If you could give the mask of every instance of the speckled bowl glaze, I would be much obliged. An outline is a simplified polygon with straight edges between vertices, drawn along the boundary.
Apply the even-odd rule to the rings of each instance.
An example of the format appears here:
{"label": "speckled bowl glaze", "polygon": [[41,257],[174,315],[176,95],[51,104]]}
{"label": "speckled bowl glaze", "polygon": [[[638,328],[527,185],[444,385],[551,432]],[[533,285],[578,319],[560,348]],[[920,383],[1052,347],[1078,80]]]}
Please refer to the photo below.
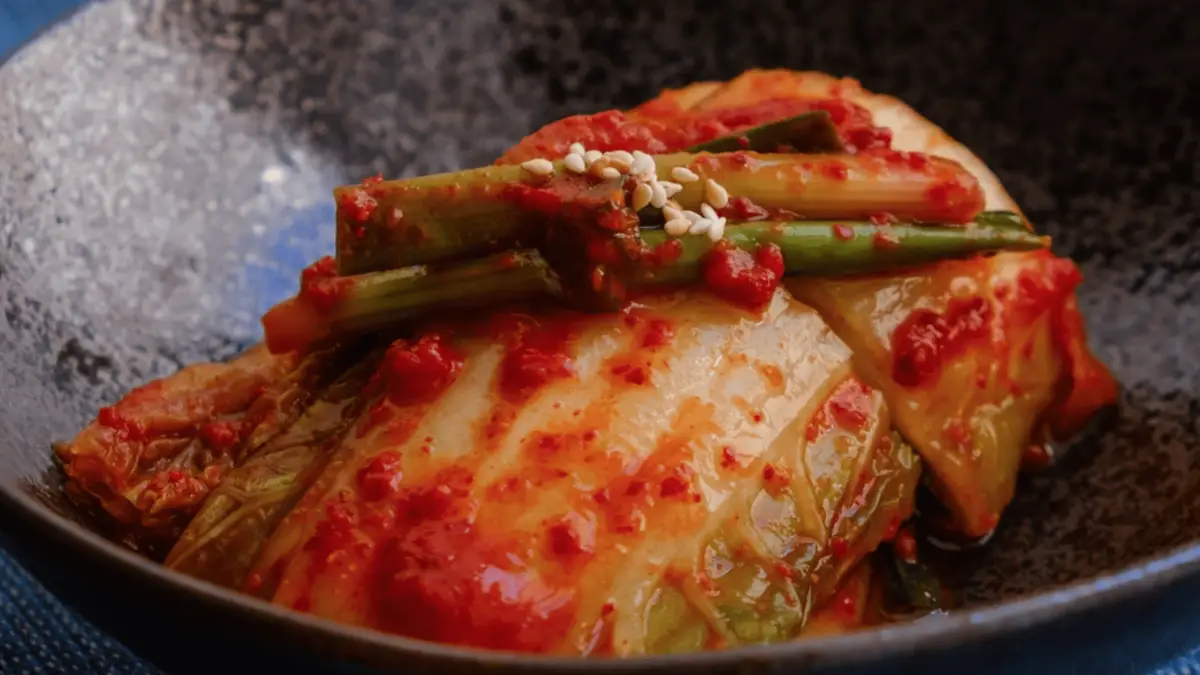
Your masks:
{"label": "speckled bowl glaze", "polygon": [[[929,0],[863,5],[762,0],[751,10],[683,3],[316,0],[309,2],[111,0],[90,6],[19,53],[0,72],[0,471],[1,535],[35,575],[108,629],[173,672],[207,672],[239,666],[303,672],[498,670],[877,672],[969,664],[974,673],[1035,665],[1051,651],[1076,649],[1079,672],[1110,672],[1133,639],[1170,649],[1196,638],[1200,526],[1200,304],[1196,112],[1200,99],[1183,74],[1200,70],[1200,25],[1182,2],[1145,12],[1135,0],[1085,3],[970,3]],[[165,572],[93,535],[56,496],[49,443],[70,436],[96,409],[129,388],[194,360],[222,358],[259,338],[258,314],[294,290],[299,267],[332,249],[332,186],[378,172],[398,177],[487,163],[530,130],[559,116],[633,103],[692,80],[729,77],[754,66],[783,66],[856,76],[870,89],[902,97],[983,156],[1061,252],[1077,260],[1087,278],[1080,295],[1095,347],[1123,383],[1123,400],[1109,428],[1080,440],[1059,468],[1025,481],[991,545],[963,557],[971,606],[958,614],[839,637],[726,653],[623,662],[564,662],[466,652],[338,626],[274,608]],[[233,660],[227,648],[252,650]]]}

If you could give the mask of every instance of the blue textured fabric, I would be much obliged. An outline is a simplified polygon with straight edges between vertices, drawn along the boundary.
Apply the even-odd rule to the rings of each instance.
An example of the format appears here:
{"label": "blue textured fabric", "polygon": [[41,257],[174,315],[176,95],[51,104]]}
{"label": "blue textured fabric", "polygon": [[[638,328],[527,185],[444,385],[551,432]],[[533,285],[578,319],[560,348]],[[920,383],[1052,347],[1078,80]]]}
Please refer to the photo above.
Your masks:
{"label": "blue textured fabric", "polygon": [[[0,549],[0,675],[55,674],[113,674],[148,675],[160,672],[65,607]],[[83,4],[82,0],[0,0],[0,59],[9,54],[38,31],[60,16]],[[1164,664],[1145,675],[1200,675],[1200,647],[1180,656],[1163,655]],[[1053,656],[1047,654],[1042,672],[1056,672]]]}
{"label": "blue textured fabric", "polygon": [[143,662],[121,645],[80,619],[54,598],[4,553],[0,550],[0,672],[4,675],[23,675],[39,673],[91,675],[95,674],[150,675],[159,672]]}

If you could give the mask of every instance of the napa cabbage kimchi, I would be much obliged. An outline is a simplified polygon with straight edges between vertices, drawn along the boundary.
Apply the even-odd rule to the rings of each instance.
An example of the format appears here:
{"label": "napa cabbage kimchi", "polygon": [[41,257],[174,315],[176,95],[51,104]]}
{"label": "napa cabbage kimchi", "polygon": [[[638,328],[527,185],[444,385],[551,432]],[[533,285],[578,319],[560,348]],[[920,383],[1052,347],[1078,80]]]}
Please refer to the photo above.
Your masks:
{"label": "napa cabbage kimchi", "polygon": [[452,645],[508,651],[619,657],[733,647],[850,630],[896,618],[893,600],[922,611],[944,611],[947,597],[922,559],[918,530],[966,541],[984,538],[998,526],[1029,457],[1073,436],[1117,397],[1116,383],[1089,350],[1074,294],[1083,277],[1072,261],[1054,255],[980,159],[901,102],[818,72],[750,71],[728,82],[706,82],[668,91],[634,109],[568,117],[530,134],[490,167],[397,181],[375,178],[337,189],[337,254],[305,269],[298,292],[264,316],[265,341],[226,363],[196,364],[131,392],[56,449],[70,496],[110,521],[121,540],[173,569],[293,609],[356,626]]}

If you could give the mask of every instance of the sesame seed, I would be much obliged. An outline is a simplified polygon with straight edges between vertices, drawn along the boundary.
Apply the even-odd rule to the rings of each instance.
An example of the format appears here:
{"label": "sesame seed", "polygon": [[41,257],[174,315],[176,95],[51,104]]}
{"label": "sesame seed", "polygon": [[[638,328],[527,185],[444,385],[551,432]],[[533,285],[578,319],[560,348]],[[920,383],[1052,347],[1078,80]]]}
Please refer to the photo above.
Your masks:
{"label": "sesame seed", "polygon": [[716,220],[718,216],[713,207],[706,203],[700,205],[700,213],[707,219],[712,220]]}
{"label": "sesame seed", "polygon": [[664,228],[668,235],[678,237],[687,234],[692,225],[691,221],[684,218],[671,219],[665,223]]}
{"label": "sesame seed", "polygon": [[635,188],[632,195],[632,207],[635,211],[639,211],[647,206],[651,201],[653,194],[653,190],[648,183],[639,183]]}
{"label": "sesame seed", "polygon": [[676,220],[684,217],[680,209],[669,206],[664,206],[662,209],[663,218],[667,221]]}
{"label": "sesame seed", "polygon": [[582,174],[587,170],[586,163],[582,154],[573,152],[565,157],[563,161],[564,167],[568,170],[575,173]]}
{"label": "sesame seed", "polygon": [[586,151],[583,145],[578,142],[573,142],[569,147],[569,152],[572,154],[576,154],[582,156],[584,155]]}
{"label": "sesame seed", "polygon": [[606,156],[615,161],[626,164],[632,164],[633,160],[633,156],[629,152],[622,150],[616,150],[606,153]]}
{"label": "sesame seed", "polygon": [[694,235],[706,234],[710,229],[713,223],[713,221],[706,219],[702,219],[692,223],[688,233]]}
{"label": "sesame seed", "polygon": [[615,167],[620,171],[624,173],[629,171],[631,167],[630,163],[623,161],[623,159],[618,157],[610,157],[606,156],[605,159],[609,165]]}
{"label": "sesame seed", "polygon": [[665,181],[661,181],[660,183],[665,191],[668,198],[670,198],[682,191],[683,187],[681,184],[675,182]]}
{"label": "sesame seed", "polygon": [[699,176],[695,173],[686,167],[679,166],[672,169],[671,176],[680,183],[684,183],[693,182],[699,180]]}
{"label": "sesame seed", "polygon": [[693,211],[688,210],[684,210],[682,213],[683,216],[691,222],[694,223],[698,222],[704,219],[701,215]]}
{"label": "sesame seed", "polygon": [[546,176],[551,175],[554,171],[553,165],[550,161],[543,158],[535,158],[527,161],[521,164],[522,168],[529,172],[539,176]]}
{"label": "sesame seed", "polygon": [[705,189],[706,201],[711,204],[716,208],[722,208],[727,205],[729,200],[727,189],[709,177],[706,182]]}
{"label": "sesame seed", "polygon": [[604,167],[600,173],[600,177],[607,180],[613,180],[621,177],[621,172],[617,169],[613,167]]}
{"label": "sesame seed", "polygon": [[651,183],[652,191],[652,198],[650,203],[656,208],[661,208],[665,205],[668,198],[666,193],[661,183],[655,182]]}
{"label": "sesame seed", "polygon": [[648,174],[653,175],[656,170],[655,162],[652,157],[640,151],[636,151],[632,154],[633,160],[631,166],[631,173],[639,176]]}
{"label": "sesame seed", "polygon": [[708,232],[709,239],[715,242],[721,240],[723,236],[726,223],[726,219],[723,217],[712,222]]}
{"label": "sesame seed", "polygon": [[603,153],[597,150],[588,150],[584,155],[584,159],[588,165],[592,164],[603,156]]}

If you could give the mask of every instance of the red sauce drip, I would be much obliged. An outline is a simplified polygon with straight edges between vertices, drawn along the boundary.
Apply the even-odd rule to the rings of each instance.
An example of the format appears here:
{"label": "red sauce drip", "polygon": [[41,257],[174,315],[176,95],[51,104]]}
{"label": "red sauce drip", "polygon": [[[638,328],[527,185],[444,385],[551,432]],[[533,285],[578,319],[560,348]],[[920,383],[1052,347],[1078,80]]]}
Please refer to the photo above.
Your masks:
{"label": "red sauce drip", "polygon": [[721,462],[722,469],[733,470],[741,468],[741,465],[737,455],[733,448],[729,446],[722,447]]}
{"label": "red sauce drip", "polygon": [[582,558],[590,558],[595,553],[595,525],[589,520],[576,512],[570,512],[557,522],[551,524],[547,529],[547,544],[550,554],[564,564],[571,564],[577,562]]}
{"label": "red sauce drip", "polygon": [[836,160],[828,160],[818,164],[817,169],[820,174],[830,180],[839,182],[847,180],[849,176],[848,168],[844,162]]}
{"label": "red sauce drip", "polygon": [[834,396],[828,400],[828,410],[835,423],[843,429],[850,431],[858,431],[872,419],[872,412],[870,396],[870,389],[856,379],[852,378],[837,389]]}
{"label": "red sauce drip", "polygon": [[981,297],[952,298],[945,310],[940,313],[925,309],[914,310],[893,332],[891,340],[893,355],[893,379],[902,386],[915,387],[928,384],[936,380],[943,366],[973,343],[987,338],[992,311],[990,304]]}
{"label": "red sauce drip", "polygon": [[891,129],[874,126],[870,112],[863,107],[842,98],[835,98],[826,100],[810,102],[812,109],[820,109],[829,112],[831,119],[838,128],[842,141],[847,150],[852,153],[889,147],[892,139]]}
{"label": "red sauce drip", "polygon": [[130,441],[144,440],[149,432],[143,423],[135,418],[124,415],[116,406],[108,406],[100,409],[97,415],[97,423],[104,427],[115,430],[118,436]]}
{"label": "red sauce drip", "polygon": [[325,256],[304,269],[301,276],[300,298],[305,300],[319,312],[326,313],[332,311],[340,301],[355,285],[353,278],[338,276],[336,262],[332,256]]}
{"label": "red sauce drip", "polygon": [[832,226],[832,231],[836,238],[842,241],[848,241],[853,240],[855,236],[855,232],[853,228],[843,223],[837,223]]}
{"label": "red sauce drip", "polygon": [[655,247],[649,251],[644,255],[643,260],[652,268],[659,268],[667,266],[679,259],[683,252],[683,243],[678,239],[668,239]]}
{"label": "red sauce drip", "polygon": [[1010,293],[1010,307],[1027,320],[1035,318],[1046,312],[1060,308],[1067,297],[1082,281],[1082,274],[1071,260],[1057,258],[1047,258],[1039,265],[1025,268],[1019,272]]}
{"label": "red sauce drip", "polygon": [[611,367],[611,374],[621,379],[626,383],[638,386],[647,384],[649,380],[649,370],[648,365],[632,363],[619,363]]}
{"label": "red sauce drip", "polygon": [[806,432],[806,437],[810,443],[816,441],[821,435],[835,426],[842,430],[852,433],[860,433],[873,419],[872,390],[856,378],[850,377],[839,385],[828,397],[810,420]]}
{"label": "red sauce drip", "polygon": [[750,309],[760,309],[770,301],[783,275],[784,267],[781,249],[772,244],[759,247],[755,254],[736,248],[720,248],[709,253],[704,262],[704,274],[707,285],[717,295],[734,304]]}
{"label": "red sauce drip", "polygon": [[716,155],[700,155],[693,160],[691,164],[687,167],[696,173],[702,175],[720,170],[722,165],[722,158]]}
{"label": "red sauce drip", "polygon": [[899,155],[903,155],[907,163],[910,168],[917,171],[922,171],[928,168],[929,164],[929,160],[928,156],[922,153],[914,152],[903,152]]}
{"label": "red sauce drip", "polygon": [[[725,158],[725,161],[729,167],[742,169],[749,168],[756,164],[756,160],[751,155],[744,151],[739,150],[728,154]],[[720,168],[718,164],[715,168]]]}
{"label": "red sauce drip", "polygon": [[556,453],[562,449],[564,443],[561,435],[545,433],[540,433],[535,436],[537,447],[541,454],[552,454]]}
{"label": "red sauce drip", "polygon": [[999,520],[998,514],[992,513],[984,515],[981,519],[980,524],[981,524],[985,533],[991,532],[993,530],[998,526]]}
{"label": "red sauce drip", "polygon": [[960,448],[966,448],[972,441],[973,436],[969,426],[959,419],[950,419],[945,424],[944,429],[946,436],[956,442]]}
{"label": "red sauce drip", "polygon": [[553,321],[540,325],[523,324],[515,330],[516,336],[510,335],[510,342],[501,364],[499,385],[502,393],[509,401],[517,402],[526,400],[543,387],[553,381],[570,377],[574,374],[572,361],[568,352],[573,331],[566,322]]}
{"label": "red sauce drip", "polygon": [[603,265],[617,265],[622,261],[623,257],[621,250],[612,238],[595,238],[587,241],[587,258],[590,262]]}
{"label": "red sauce drip", "polygon": [[597,218],[597,224],[602,228],[608,231],[615,232],[627,232],[637,227],[638,220],[637,215],[630,210],[626,209],[612,209],[601,212]]}
{"label": "red sauce drip", "polygon": [[891,541],[896,537],[900,529],[901,524],[899,515],[893,515],[886,528],[882,536],[882,541],[886,542]]}
{"label": "red sauce drip", "polygon": [[553,588],[506,550],[510,547],[483,540],[466,519],[416,522],[386,543],[380,558],[377,586],[374,595],[381,626],[386,630],[435,642],[523,652],[544,652],[559,644],[573,624],[574,596],[571,590]]}
{"label": "red sauce drip", "polygon": [[784,467],[778,467],[769,463],[764,466],[763,475],[765,486],[770,494],[775,495],[786,488],[790,487],[792,480],[790,472]]}
{"label": "red sauce drip", "polygon": [[437,333],[421,337],[414,343],[398,340],[389,347],[384,359],[384,370],[386,374],[388,399],[396,405],[406,405],[432,402],[454,383],[464,364],[464,356],[449,344],[445,338]]}
{"label": "red sauce drip", "polygon": [[304,550],[313,553],[314,573],[319,572],[334,553],[353,547],[358,521],[356,511],[351,505],[343,501],[333,501],[326,506],[324,518],[317,524],[313,536],[304,544]]}
{"label": "red sauce drip", "polygon": [[956,176],[934,184],[926,190],[925,199],[930,205],[936,208],[939,213],[943,213],[957,221],[965,221],[974,216],[980,201],[980,189],[977,183],[964,181],[960,177]]}
{"label": "red sauce drip", "polygon": [[839,594],[837,607],[839,612],[848,617],[855,617],[857,614],[857,603],[855,597],[849,593]]}
{"label": "red sauce drip", "polygon": [[631,306],[622,310],[625,325],[634,330],[634,342],[644,350],[654,350],[671,344],[674,339],[674,328],[671,321],[663,318],[657,318]]}
{"label": "red sauce drip", "polygon": [[382,500],[398,492],[400,488],[403,476],[401,469],[401,458],[399,454],[389,450],[381,453],[372,459],[363,467],[359,471],[357,475],[358,484],[363,498],[368,501],[377,501]]}
{"label": "red sauce drip", "polygon": [[695,504],[703,500],[696,483],[696,474],[691,462],[691,446],[688,439],[672,435],[659,441],[657,450],[638,467],[620,467],[606,479],[607,485],[593,494],[593,498],[602,508],[605,523],[610,531],[619,535],[637,535],[644,532],[648,516],[652,518],[657,506],[668,501],[674,502],[671,511],[681,517],[692,511],[679,506],[679,502]]}
{"label": "red sauce drip", "polygon": [[766,209],[753,203],[749,198],[739,196],[731,198],[726,206],[718,211],[720,215],[726,217],[735,222],[743,222],[764,220],[770,216],[770,212]]}
{"label": "red sauce drip", "polygon": [[830,554],[836,558],[844,558],[850,553],[850,546],[848,541],[844,538],[840,536],[835,536],[830,541]]}
{"label": "red sauce drip", "polygon": [[262,587],[264,583],[263,575],[257,572],[253,572],[247,577],[243,586],[244,590],[252,594],[256,594]]}
{"label": "red sauce drip", "polygon": [[917,542],[910,528],[905,527],[896,536],[893,545],[895,552],[900,558],[909,562],[915,562],[917,559]]}
{"label": "red sauce drip", "polygon": [[853,153],[878,148],[887,148],[891,143],[894,137],[890,128],[873,127],[859,127],[847,129],[842,132],[842,138],[847,150]]}
{"label": "red sauce drip", "polygon": [[663,319],[656,319],[649,322],[641,343],[643,348],[653,349],[669,345],[674,340],[674,330],[670,321]]}
{"label": "red sauce drip", "polygon": [[553,187],[536,187],[518,183],[507,185],[501,196],[523,210],[549,217],[557,216],[563,211],[563,199],[558,190]]}
{"label": "red sauce drip", "polygon": [[1036,443],[1027,446],[1022,456],[1022,468],[1029,470],[1037,470],[1047,468],[1053,464],[1053,459],[1051,454],[1044,445]]}
{"label": "red sauce drip", "polygon": [[224,454],[234,449],[240,444],[242,435],[242,425],[236,422],[227,421],[209,422],[202,426],[199,433],[202,440],[211,448],[219,453]]}
{"label": "red sauce drip", "polygon": [[694,477],[687,467],[681,466],[675,473],[662,479],[659,486],[659,495],[665,499],[669,499],[687,496],[691,495],[693,491],[693,483]]}
{"label": "red sauce drip", "polygon": [[798,577],[796,570],[791,566],[784,562],[781,561],[774,564],[774,569],[777,575],[786,579],[793,580]]}
{"label": "red sauce drip", "polygon": [[400,500],[400,513],[404,522],[411,524],[418,524],[425,521],[445,519],[466,507],[473,476],[463,467],[452,467],[438,473],[436,477],[430,484],[411,488],[404,493]]}
{"label": "red sauce drip", "polygon": [[377,206],[377,201],[373,198],[363,189],[356,188],[347,191],[341,196],[338,206],[340,211],[350,223],[361,225],[368,221]]}
{"label": "red sauce drip", "polygon": [[[574,621],[575,591],[551,586],[521,560],[517,541],[487,538],[473,527],[475,507],[468,494],[470,475],[460,467],[442,472],[432,487],[424,486],[403,497],[402,526],[384,544],[377,568],[376,585],[371,595],[376,605],[379,626],[389,631],[446,644],[468,645],[501,650],[538,652],[550,650],[564,639]],[[584,546],[584,532],[575,530],[581,550]]]}
{"label": "red sauce drip", "polygon": [[873,244],[876,248],[885,249],[893,249],[899,246],[899,240],[896,234],[888,229],[881,228],[876,230],[873,236]]}

